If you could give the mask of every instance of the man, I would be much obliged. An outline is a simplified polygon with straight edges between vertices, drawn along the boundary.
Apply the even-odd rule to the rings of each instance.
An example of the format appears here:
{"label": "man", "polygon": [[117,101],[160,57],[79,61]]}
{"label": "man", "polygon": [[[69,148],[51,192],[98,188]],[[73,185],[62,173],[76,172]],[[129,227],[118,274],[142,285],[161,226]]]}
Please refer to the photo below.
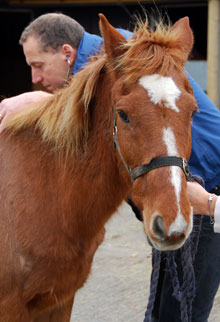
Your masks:
{"label": "man", "polygon": [[88,34],[78,22],[71,18],[62,14],[51,13],[40,16],[26,27],[21,36],[19,42],[22,45],[27,64],[31,67],[32,79],[33,84],[41,83],[48,91],[53,92],[63,87],[70,74],[75,73],[87,62],[90,55],[95,55],[97,50],[101,44],[101,38],[96,35]]}
{"label": "man", "polygon": [[[58,89],[64,87],[70,76],[78,72],[89,61],[89,57],[97,54],[102,46],[102,39],[99,35],[90,34],[76,21],[68,16],[58,13],[49,13],[40,16],[27,26],[22,33],[19,42],[22,45],[27,64],[31,67],[32,80],[33,84],[41,83],[47,91],[53,93]],[[10,113],[18,108],[40,100],[50,96],[47,92],[39,91],[25,93],[12,98],[3,100],[0,105],[0,120],[3,119],[0,128],[0,133],[4,128],[4,123]],[[126,38],[132,35],[128,30],[117,29]]]}
{"label": "man", "polygon": [[[89,56],[96,54],[99,50],[102,43],[101,37],[87,33],[80,24],[66,15],[52,13],[40,16],[27,27],[22,34],[20,41],[23,48],[27,63],[31,66],[32,76],[33,83],[42,83],[49,91],[53,93],[59,88],[64,86],[70,74],[74,74],[78,72],[89,59]],[[216,167],[220,159],[220,137],[219,133],[220,123],[220,112],[209,99],[192,78],[188,74],[188,77],[193,88],[200,112],[194,118],[192,125],[192,151],[190,162],[192,172],[203,177],[208,191],[214,189],[220,182],[220,167]],[[216,256],[215,248],[220,242],[220,234],[215,234],[212,227],[209,222],[203,221],[204,232],[208,228],[209,234],[201,233],[201,235],[195,262],[195,267],[197,283],[197,292],[193,308],[193,322],[206,321],[212,306],[213,301],[220,279],[220,257]],[[158,305],[154,310],[154,321],[167,322],[176,322],[180,321],[180,316],[178,304],[173,300],[170,279],[168,276],[162,284],[162,288],[158,290],[158,294],[157,301]],[[41,91],[26,93],[15,97],[3,100],[0,104],[0,112],[4,118],[0,127],[1,132],[4,128],[4,123],[10,113],[33,102],[44,98],[52,94]],[[130,33],[123,30],[119,30],[125,37],[130,36]],[[163,291],[171,289],[166,295]],[[203,256],[205,250],[207,256]]]}

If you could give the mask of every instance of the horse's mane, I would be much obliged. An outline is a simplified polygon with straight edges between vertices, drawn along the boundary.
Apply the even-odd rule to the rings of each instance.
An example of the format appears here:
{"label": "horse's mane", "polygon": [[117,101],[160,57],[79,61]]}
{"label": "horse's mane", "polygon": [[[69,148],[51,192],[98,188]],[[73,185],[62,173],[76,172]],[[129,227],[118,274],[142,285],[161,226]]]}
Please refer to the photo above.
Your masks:
{"label": "horse's mane", "polygon": [[12,134],[17,133],[24,129],[32,126],[35,130],[40,132],[44,142],[53,142],[53,147],[57,150],[61,150],[65,149],[66,154],[70,152],[75,153],[85,144],[88,136],[89,113],[88,112],[89,105],[94,94],[100,73],[105,64],[105,56],[98,56],[93,58],[89,64],[81,71],[76,74],[65,88],[58,91],[51,97],[32,104],[11,115],[7,121],[6,128]]}
{"label": "horse's mane", "polygon": [[[53,142],[53,146],[58,150],[63,149],[67,152],[77,152],[82,145],[87,141],[88,136],[89,114],[88,112],[91,100],[94,97],[100,74],[107,61],[105,54],[93,58],[84,69],[75,75],[67,87],[59,91],[51,98],[35,103],[12,115],[7,121],[6,128],[11,134],[16,133],[23,129],[32,126],[41,133],[42,139],[47,142]],[[171,26],[163,24],[162,22],[158,23],[156,29],[152,31],[147,21],[139,21],[135,27],[133,37],[121,45],[123,53],[118,59],[115,68],[122,71],[124,81],[130,84],[136,83],[141,76],[156,73],[165,75],[170,68],[174,67],[183,70],[183,66],[186,59],[178,43],[178,35],[172,31]]]}

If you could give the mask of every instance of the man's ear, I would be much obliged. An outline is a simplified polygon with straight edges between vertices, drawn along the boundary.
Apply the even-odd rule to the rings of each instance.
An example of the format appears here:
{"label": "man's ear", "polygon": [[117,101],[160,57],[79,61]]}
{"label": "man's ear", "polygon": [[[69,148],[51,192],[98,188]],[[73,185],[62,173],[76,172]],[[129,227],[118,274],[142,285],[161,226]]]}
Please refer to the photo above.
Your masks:
{"label": "man's ear", "polygon": [[72,47],[72,46],[68,44],[64,44],[61,49],[61,51],[65,57],[65,58],[70,64],[72,66],[74,65],[77,55],[77,49]]}

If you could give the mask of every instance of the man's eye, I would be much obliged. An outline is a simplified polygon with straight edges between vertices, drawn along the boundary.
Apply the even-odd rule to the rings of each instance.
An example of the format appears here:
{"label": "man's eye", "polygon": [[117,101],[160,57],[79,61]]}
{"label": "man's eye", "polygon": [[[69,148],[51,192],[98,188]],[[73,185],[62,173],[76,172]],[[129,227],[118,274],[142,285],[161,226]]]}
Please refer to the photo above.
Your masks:
{"label": "man's eye", "polygon": [[35,64],[31,66],[36,69],[40,69],[42,66],[42,64]]}
{"label": "man's eye", "polygon": [[122,110],[120,110],[119,109],[118,114],[121,120],[125,123],[130,123],[130,121],[127,114]]}

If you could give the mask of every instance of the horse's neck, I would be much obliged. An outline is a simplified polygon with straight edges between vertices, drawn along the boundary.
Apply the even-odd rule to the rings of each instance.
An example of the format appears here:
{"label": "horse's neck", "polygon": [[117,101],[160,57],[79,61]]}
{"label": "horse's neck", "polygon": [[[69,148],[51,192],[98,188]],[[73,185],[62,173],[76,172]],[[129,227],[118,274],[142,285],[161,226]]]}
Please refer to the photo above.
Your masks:
{"label": "horse's neck", "polygon": [[[114,148],[112,134],[112,123],[111,116],[107,116],[108,112],[107,109],[104,114],[102,110],[106,108],[105,104],[100,104],[103,106],[99,106],[99,111],[96,110],[92,120],[92,128],[88,142],[88,147],[83,159],[76,160],[76,172],[81,174],[77,176],[78,185],[82,188],[84,199],[85,207],[82,215],[86,221],[91,220],[91,222],[95,222],[99,225],[103,225],[116,210],[126,196],[129,188],[119,173],[118,165]],[[100,115],[104,115],[105,115],[104,121]]]}
{"label": "horse's neck", "polygon": [[[17,187],[18,183],[26,187],[28,186],[30,190],[27,189],[26,196],[22,191],[19,191],[18,202],[28,200],[33,204],[33,217],[39,210],[38,201],[43,211],[48,218],[48,222],[62,221],[63,229],[70,236],[75,236],[76,239],[81,237],[80,235],[82,231],[92,238],[100,229],[110,217],[121,203],[128,192],[129,187],[122,178],[120,174],[113,145],[112,132],[112,115],[110,98],[105,100],[96,101],[91,114],[90,130],[87,148],[84,154],[77,157],[69,157],[65,159],[65,152],[62,158],[44,143],[37,132],[33,130],[25,131],[6,140],[6,136],[1,137],[1,142],[2,156],[4,153],[4,160],[0,158],[0,162],[8,163],[5,172],[13,173],[11,185]],[[8,198],[14,199],[13,190],[8,189]],[[3,185],[7,189],[8,181],[6,176]],[[56,209],[54,212],[50,210],[54,208],[56,204]]]}
{"label": "horse's neck", "polygon": [[[57,171],[58,178],[62,177],[62,185],[60,189],[65,196],[68,195],[67,199],[70,203],[70,207],[67,203],[66,207],[73,210],[74,221],[67,213],[66,221],[69,221],[69,227],[71,227],[71,223],[77,220],[78,224],[73,227],[73,231],[77,225],[81,227],[80,231],[84,230],[85,234],[93,236],[106,222],[117,209],[121,203],[127,196],[129,187],[120,174],[113,143],[112,132],[112,110],[110,106],[109,111],[103,102],[96,102],[91,114],[89,137],[85,152],[77,157],[69,158],[64,166],[59,168],[62,171]],[[77,236],[78,232],[74,230],[74,235]]]}

